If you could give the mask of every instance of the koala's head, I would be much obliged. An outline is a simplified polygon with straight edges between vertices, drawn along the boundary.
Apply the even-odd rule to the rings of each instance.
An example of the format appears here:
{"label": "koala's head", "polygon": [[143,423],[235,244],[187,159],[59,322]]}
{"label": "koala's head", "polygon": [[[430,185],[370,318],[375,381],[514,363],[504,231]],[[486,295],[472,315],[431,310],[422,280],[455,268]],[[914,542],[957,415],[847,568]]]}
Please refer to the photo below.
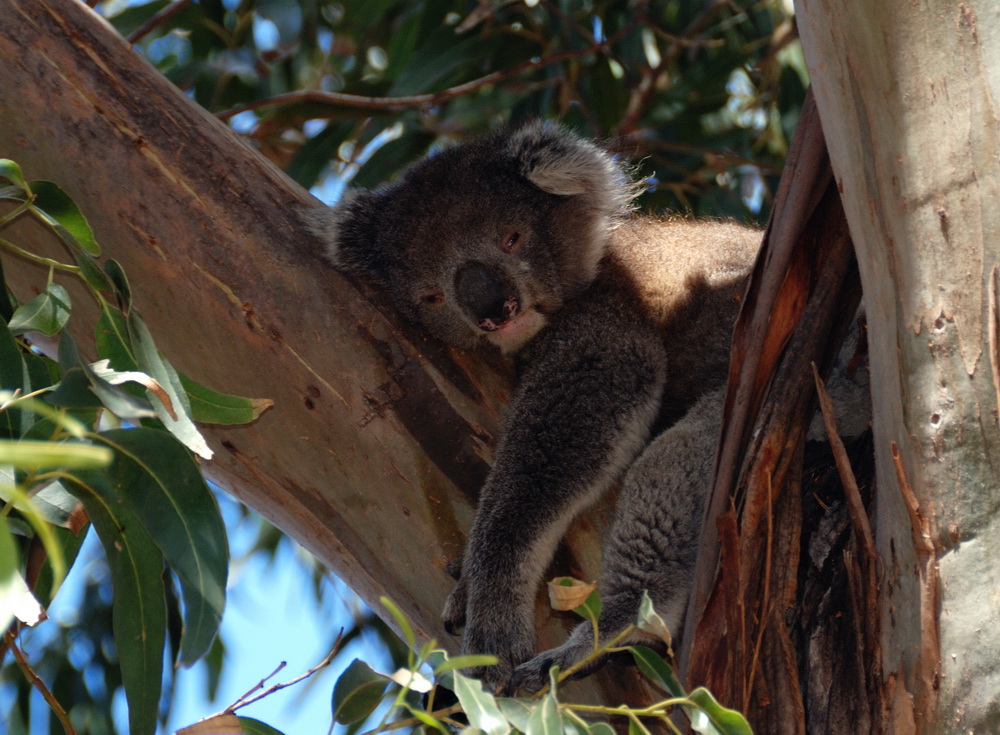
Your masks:
{"label": "koala's head", "polygon": [[621,167],[607,152],[557,126],[539,122],[512,133],[496,133],[447,149],[408,168],[397,182],[374,191],[350,191],[339,204],[321,214],[318,228],[327,246],[327,254],[339,270],[373,279],[391,294],[399,310],[443,341],[465,349],[490,342],[505,352],[516,352],[547,323],[548,317],[592,282],[616,221],[627,212],[635,189]]}

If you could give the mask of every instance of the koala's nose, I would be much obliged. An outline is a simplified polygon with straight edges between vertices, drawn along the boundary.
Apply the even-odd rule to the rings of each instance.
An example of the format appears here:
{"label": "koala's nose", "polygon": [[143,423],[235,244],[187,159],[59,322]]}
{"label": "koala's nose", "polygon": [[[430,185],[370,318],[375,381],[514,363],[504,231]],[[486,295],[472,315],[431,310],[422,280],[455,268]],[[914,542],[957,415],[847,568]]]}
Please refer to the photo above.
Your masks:
{"label": "koala's nose", "polygon": [[498,329],[516,310],[516,299],[511,295],[511,291],[497,273],[484,264],[474,261],[470,261],[459,268],[455,276],[455,284],[458,300],[475,320],[482,330],[491,331]]}

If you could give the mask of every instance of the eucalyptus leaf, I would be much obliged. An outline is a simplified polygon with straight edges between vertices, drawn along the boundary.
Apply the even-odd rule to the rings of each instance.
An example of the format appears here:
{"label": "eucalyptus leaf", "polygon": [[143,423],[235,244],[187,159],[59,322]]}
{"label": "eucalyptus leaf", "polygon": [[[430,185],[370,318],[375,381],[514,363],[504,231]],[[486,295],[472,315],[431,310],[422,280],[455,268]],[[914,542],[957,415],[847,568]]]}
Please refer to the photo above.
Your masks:
{"label": "eucalyptus leaf", "polygon": [[653,650],[645,646],[630,646],[627,650],[631,653],[638,667],[652,682],[661,687],[669,693],[671,697],[685,697],[686,693],[680,684],[673,670],[660,655]]}
{"label": "eucalyptus leaf", "polygon": [[105,550],[113,588],[113,629],[128,707],[130,732],[152,734],[156,728],[162,682],[164,647],[167,623],[163,577],[164,557],[129,505],[120,502],[103,472],[79,472],[70,486],[83,503]]}
{"label": "eucalyptus leaf", "polygon": [[238,719],[243,735],[284,735],[282,732],[259,720],[247,717],[238,717]]}
{"label": "eucalyptus leaf", "polygon": [[170,397],[172,410],[159,400],[152,403],[157,415],[167,429],[192,451],[206,459],[210,459],[213,453],[191,418],[191,407],[179,375],[169,362],[159,353],[148,328],[136,309],[131,309],[126,319],[129,336],[139,370],[150,375],[160,384]]}
{"label": "eucalyptus leaf", "polygon": [[562,735],[564,723],[557,701],[552,690],[551,690],[537,702],[533,711],[529,717],[526,731],[526,735]]}
{"label": "eucalyptus leaf", "polygon": [[364,662],[355,658],[338,679],[334,687],[332,703],[333,716],[337,723],[344,725],[362,721],[370,715],[380,703],[388,684],[387,680],[375,672]]}
{"label": "eucalyptus leaf", "polygon": [[20,469],[33,472],[46,469],[75,468],[87,469],[104,467],[112,461],[112,452],[106,448],[76,441],[63,441],[59,442],[26,440],[20,441],[0,440],[0,465],[12,465]]}
{"label": "eucalyptus leaf", "polygon": [[706,735],[717,733],[721,735],[752,735],[752,730],[743,715],[734,710],[723,707],[705,687],[700,687],[689,693],[688,698],[706,717],[708,722],[701,722],[688,707],[692,728]]}
{"label": "eucalyptus leaf", "polygon": [[224,425],[234,425],[250,423],[258,418],[262,413],[273,405],[273,401],[266,399],[254,399],[220,393],[210,389],[179,373],[180,380],[190,403],[192,417],[196,422]]}
{"label": "eucalyptus leaf", "polygon": [[179,579],[184,606],[184,624],[180,648],[181,663],[193,663],[206,652],[217,632],[225,602],[225,590],[228,568],[228,545],[225,527],[215,498],[205,481],[193,457],[172,435],[162,430],[141,427],[133,429],[117,429],[100,433],[99,438],[116,453],[108,473],[114,488],[140,520]]}
{"label": "eucalyptus leaf", "polygon": [[13,334],[18,335],[31,331],[36,331],[52,337],[64,327],[69,318],[71,309],[71,303],[69,295],[65,288],[56,283],[50,283],[45,291],[16,309],[8,325],[9,329]]}
{"label": "eucalyptus leaf", "polygon": [[22,170],[18,164],[12,160],[4,158],[0,158],[0,177],[4,178],[22,190],[27,189],[27,184],[23,176]]}
{"label": "eucalyptus leaf", "polygon": [[479,729],[488,735],[506,735],[510,730],[510,726],[497,704],[494,696],[483,690],[481,682],[463,675],[458,672],[454,672],[454,691],[471,726]]}
{"label": "eucalyptus leaf", "polygon": [[15,543],[8,526],[8,519],[0,516],[0,629],[6,630],[15,619],[31,626],[44,618],[44,611],[28,588],[20,571],[20,562]]}
{"label": "eucalyptus leaf", "polygon": [[74,246],[91,256],[99,256],[100,248],[86,219],[78,207],[66,193],[56,184],[50,181],[37,180],[30,182],[30,187],[35,197],[33,204],[35,210],[41,215],[43,220],[50,224],[69,245]]}

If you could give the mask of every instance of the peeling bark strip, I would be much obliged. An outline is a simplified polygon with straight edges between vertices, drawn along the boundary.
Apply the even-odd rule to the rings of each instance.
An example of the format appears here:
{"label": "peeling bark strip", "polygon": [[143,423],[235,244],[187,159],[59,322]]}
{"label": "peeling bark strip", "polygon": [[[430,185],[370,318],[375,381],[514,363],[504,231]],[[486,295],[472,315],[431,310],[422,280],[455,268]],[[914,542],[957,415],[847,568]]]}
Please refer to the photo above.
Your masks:
{"label": "peeling bark strip", "polygon": [[898,486],[910,518],[913,545],[917,552],[919,561],[920,607],[920,641],[916,677],[920,687],[912,695],[913,718],[915,722],[928,723],[934,719],[940,682],[940,652],[938,623],[939,585],[937,556],[940,550],[935,547],[931,531],[932,525],[930,515],[934,513],[931,507],[924,514],[911,486],[897,444],[892,442],[891,453],[896,471]]}
{"label": "peeling bark strip", "polygon": [[[827,160],[817,117],[808,107],[804,111],[771,222],[736,331],[726,420],[704,531],[682,655],[682,672],[689,686],[705,684],[728,706],[742,707],[756,730],[763,733],[806,733],[825,712],[807,712],[806,701],[816,703],[818,682],[854,677],[874,651],[868,643],[878,638],[865,629],[875,593],[871,575],[854,575],[867,581],[850,584],[859,649],[853,657],[814,661],[802,645],[812,640],[799,616],[803,608],[818,608],[817,600],[804,600],[799,584],[803,544],[815,530],[803,526],[802,476],[806,426],[813,407],[813,381],[808,364],[814,359],[827,370],[851,321],[860,295],[850,240]],[[837,705],[871,722],[871,689],[862,673],[860,686],[838,698]],[[710,547],[720,534],[723,564],[716,565],[719,549]],[[843,720],[830,721],[830,732],[842,732]],[[852,666],[848,673],[834,668],[843,660]],[[809,594],[824,594],[819,586],[810,584]]]}

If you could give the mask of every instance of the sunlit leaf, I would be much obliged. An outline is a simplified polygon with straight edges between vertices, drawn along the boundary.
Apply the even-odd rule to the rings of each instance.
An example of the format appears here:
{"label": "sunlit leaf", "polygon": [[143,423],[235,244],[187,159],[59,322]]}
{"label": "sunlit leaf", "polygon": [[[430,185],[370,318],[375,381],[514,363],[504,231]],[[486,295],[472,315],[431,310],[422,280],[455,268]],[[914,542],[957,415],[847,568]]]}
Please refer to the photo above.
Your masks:
{"label": "sunlit leaf", "polygon": [[657,637],[664,641],[669,647],[672,641],[670,632],[666,624],[656,611],[648,594],[648,591],[643,590],[636,626],[639,629]]}
{"label": "sunlit leaf", "polygon": [[526,735],[562,735],[564,723],[557,701],[552,690],[551,690],[537,702],[533,711],[529,717],[526,731]]}
{"label": "sunlit leaf", "polygon": [[166,428],[186,446],[201,457],[209,460],[213,454],[191,417],[191,408],[185,390],[175,369],[158,351],[148,328],[136,309],[132,309],[126,318],[129,336],[138,368],[153,377],[166,390],[170,397],[174,415],[159,400],[153,403],[154,409]]}
{"label": "sunlit leaf", "polygon": [[209,717],[177,731],[174,735],[243,735],[244,731],[240,719],[236,715],[229,713],[224,713]]}
{"label": "sunlit leaf", "polygon": [[5,630],[15,618],[27,625],[33,625],[45,617],[45,612],[30,591],[20,571],[19,558],[14,540],[9,530],[7,518],[0,518],[0,629]]}
{"label": "sunlit leaf", "polygon": [[376,673],[363,661],[355,659],[339,677],[334,687],[332,703],[334,719],[340,724],[349,724],[363,720],[371,714],[381,701],[388,683],[385,678]]}
{"label": "sunlit leaf", "polygon": [[393,601],[387,597],[382,596],[380,601],[386,608],[397,622],[401,634],[411,650],[416,647],[416,638],[411,625],[407,618]]}
{"label": "sunlit leaf", "polygon": [[458,672],[454,672],[454,691],[471,726],[479,729],[488,735],[504,735],[510,731],[510,726],[499,708],[493,695],[483,690],[481,682],[463,675]]}
{"label": "sunlit leaf", "polygon": [[20,166],[15,162],[9,159],[4,158],[0,158],[0,177],[4,178],[22,190],[28,188],[22,173]]}
{"label": "sunlit leaf", "polygon": [[499,660],[495,655],[487,654],[476,654],[474,655],[463,655],[451,657],[434,667],[435,674],[439,675],[449,671],[453,671],[457,669],[470,668],[484,666],[496,665]]}
{"label": "sunlit leaf", "polygon": [[747,721],[739,712],[721,706],[709,691],[700,686],[688,695],[688,699],[696,704],[707,720],[697,717],[695,712],[688,708],[692,728],[706,735],[717,733],[721,735],[752,735],[752,731]]}
{"label": "sunlit leaf", "polygon": [[172,435],[159,429],[136,428],[104,431],[98,436],[116,453],[109,472],[115,491],[128,503],[158,547],[180,581],[184,608],[184,626],[179,655],[183,664],[192,663],[205,653],[217,632],[224,605],[228,563],[228,545],[226,532],[217,503],[192,456]]}
{"label": "sunlit leaf", "polygon": [[111,462],[112,454],[107,448],[75,441],[50,442],[25,440],[21,441],[0,440],[0,465],[12,465],[20,469],[35,472],[45,469],[72,468],[98,468],[106,466]]}

